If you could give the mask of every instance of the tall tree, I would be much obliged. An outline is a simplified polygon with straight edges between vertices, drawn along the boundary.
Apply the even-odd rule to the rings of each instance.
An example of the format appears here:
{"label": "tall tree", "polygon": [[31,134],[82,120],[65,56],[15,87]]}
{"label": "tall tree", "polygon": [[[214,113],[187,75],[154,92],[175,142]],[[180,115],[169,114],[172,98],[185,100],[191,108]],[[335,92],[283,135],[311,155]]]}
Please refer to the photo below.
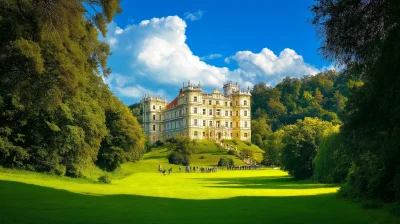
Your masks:
{"label": "tall tree", "polygon": [[[312,8],[314,16],[313,22],[322,39],[321,53],[327,58],[331,59],[344,66],[344,71],[350,79],[362,78],[364,85],[356,85],[349,97],[343,116],[344,125],[342,130],[344,138],[345,146],[353,165],[349,174],[347,186],[351,196],[356,196],[378,198],[385,200],[391,200],[400,199],[400,142],[398,136],[400,125],[400,69],[399,63],[400,55],[400,2],[396,0],[381,0],[359,1],[337,0],[318,0]],[[341,107],[339,94],[335,94],[338,101],[337,107]]]}

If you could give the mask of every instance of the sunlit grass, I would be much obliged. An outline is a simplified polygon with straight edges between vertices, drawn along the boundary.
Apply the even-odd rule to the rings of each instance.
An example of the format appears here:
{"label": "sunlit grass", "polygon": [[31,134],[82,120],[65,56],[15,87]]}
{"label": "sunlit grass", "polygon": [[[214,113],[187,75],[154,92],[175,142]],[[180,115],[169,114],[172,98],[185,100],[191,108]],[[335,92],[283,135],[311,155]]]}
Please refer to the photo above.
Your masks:
{"label": "sunlit grass", "polygon": [[[78,179],[0,168],[0,223],[165,223],[271,223],[398,223],[399,220],[383,210],[362,210],[359,205],[336,199],[335,194],[339,187],[335,185],[317,184],[309,180],[301,181],[294,180],[283,171],[270,169],[237,171],[220,170],[216,173],[190,173],[178,172],[178,166],[167,164],[168,150],[161,148],[148,153],[141,162],[124,164],[117,172],[111,173],[112,184],[104,184],[94,183],[93,178],[85,179]],[[209,152],[193,156],[204,155],[203,159],[196,160],[193,165],[200,166],[214,165],[216,155]],[[173,167],[173,173],[164,176],[156,171],[160,163],[165,168]]]}

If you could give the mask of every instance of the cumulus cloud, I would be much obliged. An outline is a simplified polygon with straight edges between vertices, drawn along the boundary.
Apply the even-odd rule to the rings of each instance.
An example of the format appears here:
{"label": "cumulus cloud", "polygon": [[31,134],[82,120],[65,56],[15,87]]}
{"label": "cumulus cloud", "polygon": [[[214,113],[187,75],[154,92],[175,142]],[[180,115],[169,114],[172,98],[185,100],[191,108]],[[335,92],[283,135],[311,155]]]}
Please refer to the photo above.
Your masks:
{"label": "cumulus cloud", "polygon": [[200,59],[204,61],[205,60],[211,60],[213,59],[222,57],[222,54],[212,54],[208,55],[200,57]]}
{"label": "cumulus cloud", "polygon": [[202,17],[204,13],[204,11],[198,10],[198,11],[193,13],[187,12],[184,14],[184,18],[185,20],[189,20],[193,21],[200,20]]}
{"label": "cumulus cloud", "polygon": [[[147,92],[157,94],[158,92],[142,87],[155,88],[154,84],[162,85],[167,88],[172,86],[174,90],[184,82],[191,80],[194,84],[200,81],[203,86],[208,88],[221,87],[223,82],[229,80],[240,83],[242,87],[252,87],[254,83],[262,81],[272,85],[280,81],[286,76],[298,77],[319,72],[317,68],[305,62],[302,56],[291,49],[285,49],[277,55],[267,48],[258,53],[254,53],[250,51],[240,51],[224,60],[237,68],[231,69],[212,65],[204,61],[222,57],[221,53],[200,57],[195,55],[186,42],[186,22],[178,16],[169,16],[161,18],[155,18],[130,25],[123,29],[113,23],[109,25],[106,41],[110,43],[113,54],[111,59],[117,59],[119,68],[129,69],[128,75],[116,74],[112,76],[113,81],[107,80],[120,94],[130,97],[135,97]],[[132,80],[128,77],[137,77]]]}
{"label": "cumulus cloud", "polygon": [[310,74],[313,75],[319,72],[319,70],[313,66],[305,62],[302,56],[297,54],[294,50],[287,48],[280,52],[279,56],[267,48],[265,48],[259,53],[254,53],[250,51],[239,51],[234,55],[224,60],[229,63],[233,61],[237,64],[244,76],[251,78],[251,77],[260,76],[266,80],[270,84],[275,84],[279,81],[286,76],[299,77]]}

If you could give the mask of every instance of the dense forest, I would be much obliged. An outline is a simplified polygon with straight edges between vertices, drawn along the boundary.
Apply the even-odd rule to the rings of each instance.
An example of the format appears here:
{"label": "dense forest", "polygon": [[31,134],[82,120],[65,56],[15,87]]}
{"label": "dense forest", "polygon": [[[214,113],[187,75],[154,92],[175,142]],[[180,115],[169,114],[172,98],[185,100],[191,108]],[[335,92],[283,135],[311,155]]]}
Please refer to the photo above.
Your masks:
{"label": "dense forest", "polygon": [[103,36],[107,33],[106,26],[116,14],[121,12],[118,0],[47,1],[43,0],[2,0],[0,4],[0,93],[0,165],[7,167],[22,168],[37,171],[72,176],[84,176],[86,168],[96,165],[105,170],[115,170],[122,162],[138,160],[144,152],[145,136],[138,122],[127,107],[112,93],[102,79],[112,72],[107,65],[107,58],[110,53],[110,47],[104,42],[99,41],[99,31]]}
{"label": "dense forest", "polygon": [[400,201],[400,142],[398,137],[400,128],[400,56],[400,18],[398,13],[400,9],[400,2],[395,0],[351,1],[319,0],[311,8],[314,17],[312,21],[322,41],[321,52],[324,57],[335,62],[342,68],[339,73],[330,71],[311,76],[306,76],[300,79],[286,78],[274,88],[269,87],[262,83],[255,85],[252,92],[252,142],[265,150],[264,165],[278,165],[296,178],[312,178],[317,181],[328,183],[344,183],[338,195],[358,199],[375,199],[379,201]]}

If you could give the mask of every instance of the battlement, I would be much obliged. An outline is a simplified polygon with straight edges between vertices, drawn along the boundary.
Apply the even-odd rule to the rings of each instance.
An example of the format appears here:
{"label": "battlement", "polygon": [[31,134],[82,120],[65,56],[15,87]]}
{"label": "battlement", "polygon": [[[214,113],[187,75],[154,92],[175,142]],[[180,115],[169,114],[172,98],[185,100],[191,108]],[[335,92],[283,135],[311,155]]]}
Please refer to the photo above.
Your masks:
{"label": "battlement", "polygon": [[183,84],[182,92],[183,90],[183,92],[188,91],[198,91],[202,92],[202,90],[200,82],[198,83],[200,84],[195,85],[194,83],[194,85],[190,83],[190,79],[188,82],[188,84],[186,87],[184,82]]}
{"label": "battlement", "polygon": [[158,95],[152,95],[149,93],[147,94],[146,94],[142,97],[142,101],[144,102],[155,101],[163,102],[167,103],[167,99],[165,97],[163,98],[162,96]]}

